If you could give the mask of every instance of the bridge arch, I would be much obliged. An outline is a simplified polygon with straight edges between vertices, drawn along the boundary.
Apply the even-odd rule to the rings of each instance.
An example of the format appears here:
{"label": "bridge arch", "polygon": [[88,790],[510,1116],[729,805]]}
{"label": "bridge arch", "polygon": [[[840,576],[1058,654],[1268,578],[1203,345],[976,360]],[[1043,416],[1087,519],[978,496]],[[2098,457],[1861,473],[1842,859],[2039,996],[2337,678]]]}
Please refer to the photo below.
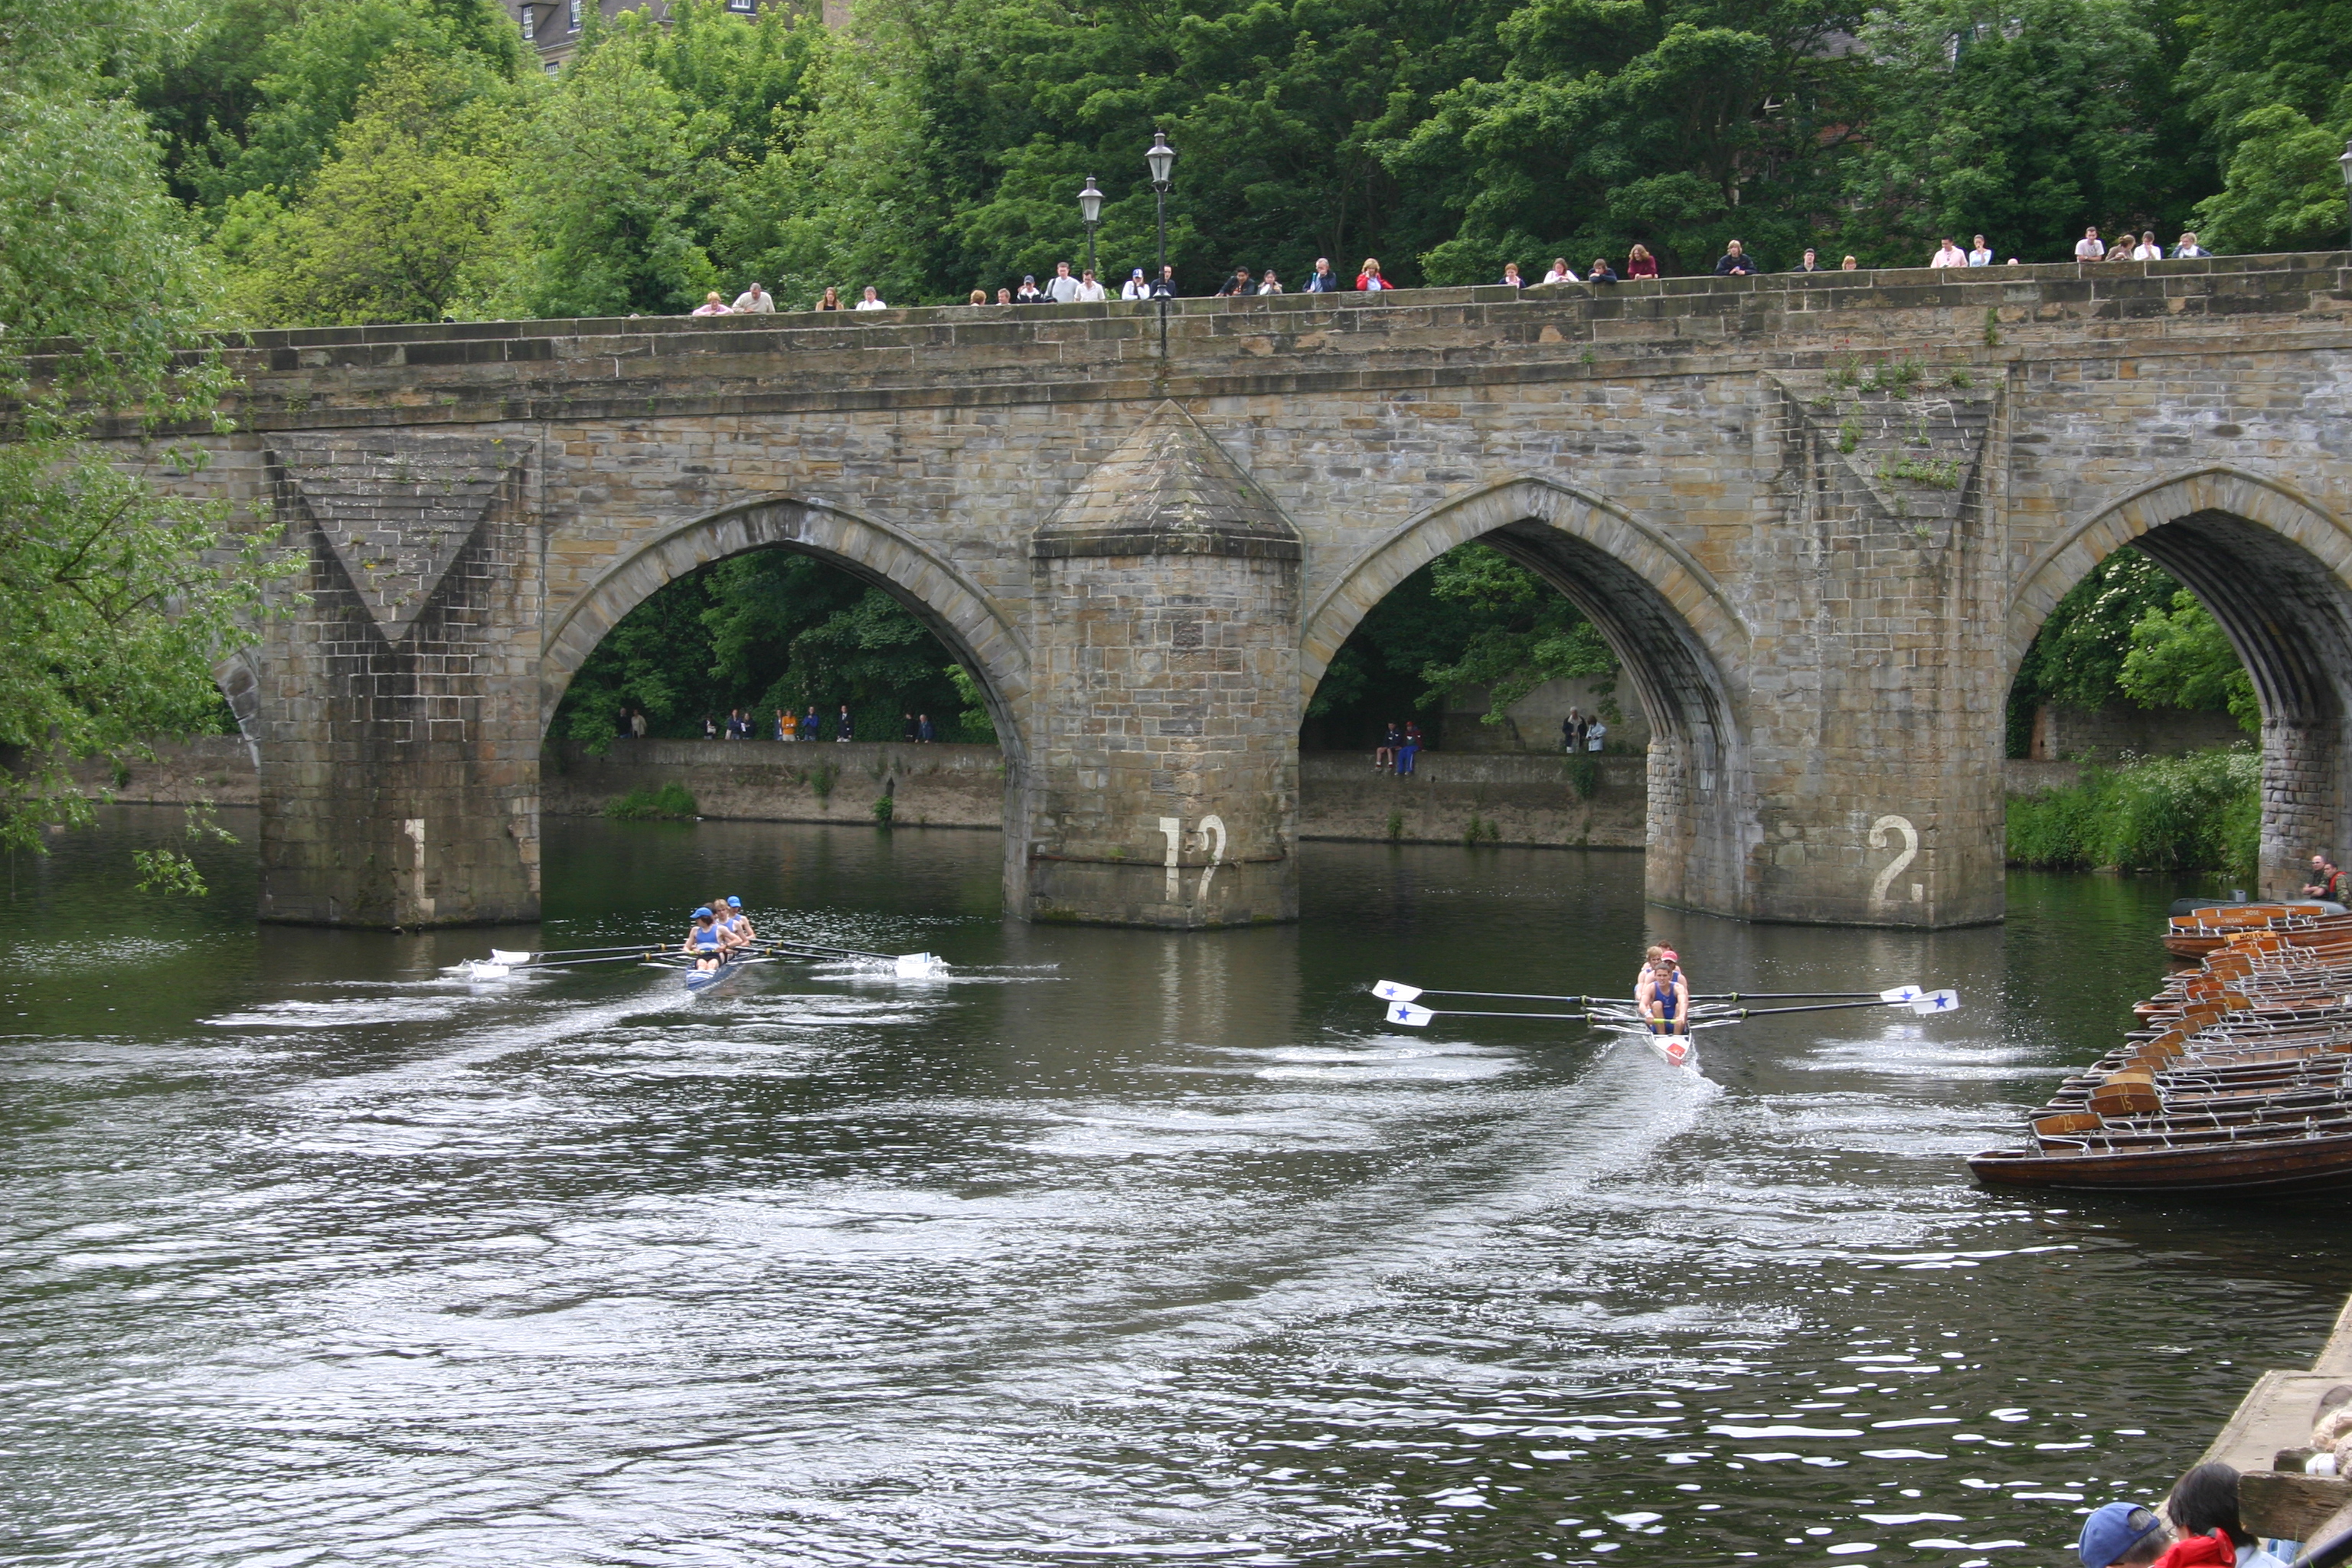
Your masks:
{"label": "bridge arch", "polygon": [[2193,593],[2220,624],[2252,678],[2262,714],[2263,763],[2261,881],[2263,893],[2274,895],[2300,885],[2303,859],[2315,848],[2352,849],[2352,754],[2347,754],[2352,714],[2352,527],[2289,485],[2234,468],[2211,466],[2169,477],[2114,501],[2059,540],[2031,563],[2011,598],[2005,631],[2005,685],[2013,681],[2041,627],[2063,596],[2115,551],[2128,546],[2141,550]]}
{"label": "bridge arch", "polygon": [[1761,840],[1741,711],[1726,671],[1747,669],[1752,637],[1730,598],[1700,563],[1653,525],[1591,493],[1543,477],[1520,475],[1457,497],[1407,521],[1358,556],[1309,605],[1303,632],[1301,703],[1310,698],[1341,646],[1370,609],[1414,572],[1462,543],[1487,544],[1557,587],[1593,623],[1630,674],[1651,721],[1646,879],[1653,900],[1738,913],[1752,909],[1751,858]]}
{"label": "bridge arch", "polygon": [[918,618],[978,677],[1001,742],[1012,761],[1024,754],[1020,715],[1030,691],[1030,654],[1020,630],[989,596],[940,554],[888,524],[820,502],[770,495],[736,504],[681,523],[648,540],[610,568],[560,613],[542,643],[541,667],[541,725],[551,723],[571,682],[596,647],[621,619],[666,584],[715,562],[763,547],[782,547],[814,556],[885,591]]}

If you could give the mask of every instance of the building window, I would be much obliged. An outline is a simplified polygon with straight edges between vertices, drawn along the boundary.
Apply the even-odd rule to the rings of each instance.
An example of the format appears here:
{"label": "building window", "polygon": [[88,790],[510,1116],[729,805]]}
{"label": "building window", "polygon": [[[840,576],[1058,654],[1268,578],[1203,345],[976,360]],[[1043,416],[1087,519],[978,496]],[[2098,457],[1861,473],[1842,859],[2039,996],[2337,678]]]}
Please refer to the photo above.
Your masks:
{"label": "building window", "polygon": [[728,0],[728,8],[732,11],[748,13],[756,10],[756,0]]}
{"label": "building window", "polygon": [[581,26],[581,0],[570,0],[569,12],[569,31],[578,32]]}
{"label": "building window", "polygon": [[551,77],[559,75],[562,68],[561,62],[554,60],[550,60],[544,63],[544,73]]}
{"label": "building window", "polygon": [[526,42],[535,41],[536,35],[535,21],[535,10],[532,5],[526,3],[518,7],[521,35]]}

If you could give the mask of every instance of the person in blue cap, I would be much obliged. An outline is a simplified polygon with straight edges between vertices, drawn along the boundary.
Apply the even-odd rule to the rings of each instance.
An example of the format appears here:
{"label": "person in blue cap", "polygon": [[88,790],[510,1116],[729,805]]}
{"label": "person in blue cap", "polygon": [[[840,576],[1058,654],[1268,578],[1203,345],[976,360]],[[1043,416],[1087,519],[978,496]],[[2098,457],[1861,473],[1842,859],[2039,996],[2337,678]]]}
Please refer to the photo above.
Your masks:
{"label": "person in blue cap", "polygon": [[697,970],[705,973],[715,971],[724,960],[732,945],[727,939],[727,933],[719,927],[711,907],[702,906],[693,910],[693,924],[682,946],[681,952],[694,958]]}
{"label": "person in blue cap", "polygon": [[2143,1505],[2119,1501],[2107,1504],[2093,1511],[2084,1523],[2076,1549],[2084,1568],[2137,1568],[2154,1563],[2170,1544],[2170,1531],[2159,1516]]}
{"label": "person in blue cap", "polygon": [[729,896],[725,900],[725,905],[720,922],[738,945],[748,945],[756,940],[756,934],[740,897]]}

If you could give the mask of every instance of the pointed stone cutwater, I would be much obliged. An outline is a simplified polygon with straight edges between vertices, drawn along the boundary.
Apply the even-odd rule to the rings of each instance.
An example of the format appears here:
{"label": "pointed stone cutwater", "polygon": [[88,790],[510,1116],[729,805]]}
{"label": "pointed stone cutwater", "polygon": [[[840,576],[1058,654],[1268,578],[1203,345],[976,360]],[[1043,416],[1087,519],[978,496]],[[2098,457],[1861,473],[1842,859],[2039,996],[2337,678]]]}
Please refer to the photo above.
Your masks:
{"label": "pointed stone cutwater", "polygon": [[1171,401],[1163,401],[1146,423],[1087,475],[1034,538],[1033,554],[1040,559],[1082,555],[1127,556],[1196,554],[1297,562],[1304,555],[1297,532],[1273,500],[1190,416]]}
{"label": "pointed stone cutwater", "polygon": [[1023,834],[1008,846],[1008,892],[1032,919],[1180,927],[1221,926],[1296,919],[1297,616],[1303,544],[1278,504],[1188,413],[1168,401],[1087,475],[1032,537],[1035,652],[1044,671],[1032,700],[1037,739],[1024,787]]}
{"label": "pointed stone cutwater", "polygon": [[271,467],[281,506],[309,521],[390,645],[402,643],[435,597],[452,565],[504,494],[512,472],[528,456],[529,444],[515,441],[358,437],[282,440],[271,451]]}

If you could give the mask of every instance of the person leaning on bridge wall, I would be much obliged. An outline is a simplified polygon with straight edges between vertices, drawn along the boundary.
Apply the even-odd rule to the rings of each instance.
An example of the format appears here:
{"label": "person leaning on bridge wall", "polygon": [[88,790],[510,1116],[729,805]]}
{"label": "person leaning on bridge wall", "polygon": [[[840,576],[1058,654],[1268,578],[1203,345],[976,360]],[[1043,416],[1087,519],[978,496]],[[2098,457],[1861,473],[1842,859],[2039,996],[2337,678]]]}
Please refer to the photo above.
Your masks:
{"label": "person leaning on bridge wall", "polygon": [[1742,241],[1735,238],[1727,242],[1726,254],[1717,259],[1713,271],[1716,276],[1747,276],[1755,274],[1759,269],[1755,260],[1747,254]]}
{"label": "person leaning on bridge wall", "polygon": [[1659,276],[1658,263],[1653,254],[1643,245],[1636,243],[1631,247],[1623,274],[1627,279],[1654,279]]}
{"label": "person leaning on bridge wall", "polygon": [[733,313],[773,313],[775,308],[772,297],[766,292],[760,282],[754,280],[731,304],[730,309]]}

